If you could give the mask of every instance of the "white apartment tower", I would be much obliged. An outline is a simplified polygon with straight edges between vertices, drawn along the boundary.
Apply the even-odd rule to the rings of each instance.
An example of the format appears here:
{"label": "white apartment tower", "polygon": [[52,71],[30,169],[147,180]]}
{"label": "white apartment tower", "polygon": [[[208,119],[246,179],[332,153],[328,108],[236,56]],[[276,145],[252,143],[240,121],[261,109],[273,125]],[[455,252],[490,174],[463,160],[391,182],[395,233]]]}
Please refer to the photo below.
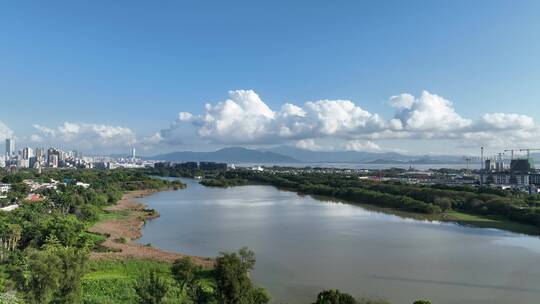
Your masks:
{"label": "white apartment tower", "polygon": [[29,147],[25,147],[22,151],[22,155],[24,160],[28,160],[32,157],[34,156],[33,149]]}

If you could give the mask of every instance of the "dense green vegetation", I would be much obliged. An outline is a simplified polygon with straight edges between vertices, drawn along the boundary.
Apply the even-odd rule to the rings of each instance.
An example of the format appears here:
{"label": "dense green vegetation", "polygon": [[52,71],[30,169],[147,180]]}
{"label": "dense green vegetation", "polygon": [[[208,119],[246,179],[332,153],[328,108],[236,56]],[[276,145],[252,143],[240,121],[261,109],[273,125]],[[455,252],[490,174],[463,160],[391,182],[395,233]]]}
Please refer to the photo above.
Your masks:
{"label": "dense green vegetation", "polygon": [[343,293],[335,289],[327,290],[318,293],[316,301],[312,304],[390,304],[386,301],[382,300],[356,299],[352,296],[346,293]]}
{"label": "dense green vegetation", "polygon": [[[326,290],[319,293],[316,300],[313,304],[390,304],[384,300],[360,299],[356,299],[349,294],[343,293],[336,289],[329,289],[331,290]],[[418,300],[412,304],[431,304],[431,302],[423,300]]]}
{"label": "dense green vegetation", "polygon": [[437,215],[445,213],[451,210],[487,217],[497,217],[536,227],[536,233],[540,227],[540,213],[538,207],[538,197],[516,192],[487,188],[476,188],[468,186],[452,187],[441,185],[427,186],[408,184],[397,182],[378,182],[362,180],[355,176],[342,174],[281,172],[259,172],[247,170],[236,170],[221,173],[204,181],[204,185],[217,186],[224,186],[239,185],[247,183],[262,183],[307,194],[327,196],[346,200],[350,202],[370,204],[405,211]]}
{"label": "dense green vegetation", "polygon": [[219,176],[215,178],[207,178],[200,181],[201,184],[208,187],[228,187],[239,186],[248,184],[248,181],[244,179],[236,178],[224,178],[220,176]]}
{"label": "dense green vegetation", "polygon": [[[0,292],[16,292],[27,303],[78,303],[81,299],[81,280],[87,269],[89,252],[97,248],[99,243],[104,238],[86,232],[86,227],[100,218],[103,214],[102,207],[115,203],[125,191],[144,189],[161,189],[167,187],[182,187],[184,184],[152,178],[141,172],[133,170],[54,170],[38,174],[32,171],[25,171],[13,174],[4,173],[0,175],[2,182],[12,184],[12,190],[9,194],[9,203],[17,201],[20,207],[10,212],[0,212]],[[55,179],[58,183],[53,187],[34,190],[42,196],[42,200],[34,202],[24,201],[30,190],[23,180],[30,180],[48,183]],[[91,187],[77,186],[75,182],[89,183]]]}
{"label": "dense green vegetation", "polygon": [[202,303],[211,304],[232,303],[259,304],[268,303],[270,297],[264,290],[253,285],[249,277],[249,273],[255,264],[255,256],[253,252],[244,248],[235,253],[222,253],[216,259],[216,265],[214,269],[205,269],[194,264],[189,257],[176,260],[172,265],[167,263],[145,260],[126,260],[94,261],[89,264],[90,272],[83,277],[83,303]]}

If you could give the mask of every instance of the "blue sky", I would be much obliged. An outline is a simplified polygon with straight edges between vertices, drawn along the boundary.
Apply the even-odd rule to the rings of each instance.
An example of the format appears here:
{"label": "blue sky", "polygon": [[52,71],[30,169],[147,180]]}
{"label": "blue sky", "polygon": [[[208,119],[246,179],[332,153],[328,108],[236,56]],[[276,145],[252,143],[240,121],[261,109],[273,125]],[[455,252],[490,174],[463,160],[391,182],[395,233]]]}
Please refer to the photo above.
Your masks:
{"label": "blue sky", "polygon": [[[391,96],[409,92],[419,99],[424,89],[452,102],[452,108],[461,117],[473,120],[472,124],[486,113],[524,114],[535,120],[540,120],[540,1],[158,1],[17,1],[0,3],[0,120],[21,142],[29,142],[36,131],[35,124],[54,130],[66,122],[81,124],[128,128],[136,137],[132,144],[147,146],[149,150],[183,150],[192,144],[173,138],[162,141],[168,144],[152,146],[142,139],[170,126],[181,112],[204,114],[204,103],[216,104],[226,99],[230,90],[254,90],[271,110],[278,111],[283,104],[289,102],[301,107],[306,101],[331,100],[350,100],[363,109],[388,121],[396,115],[396,110],[387,104]],[[468,148],[467,143],[454,141],[454,135],[414,135],[390,137],[380,140],[361,131],[362,135],[347,135],[319,132],[277,140],[266,135],[243,145],[297,144],[298,140],[321,142],[313,147],[337,146],[336,139],[374,142],[380,147],[415,152],[418,142],[433,143],[433,153],[441,142],[432,139],[455,142],[456,150]],[[202,139],[198,147],[215,147],[238,144],[211,136],[201,136],[200,126],[208,122],[194,119],[182,121],[198,132],[192,140]],[[41,143],[60,141],[57,130],[53,138],[41,137]],[[108,149],[106,145],[96,147],[89,145],[87,149]],[[61,144],[77,145],[63,138]],[[116,144],[110,147],[118,150],[123,148]],[[519,145],[513,141],[503,145]]]}

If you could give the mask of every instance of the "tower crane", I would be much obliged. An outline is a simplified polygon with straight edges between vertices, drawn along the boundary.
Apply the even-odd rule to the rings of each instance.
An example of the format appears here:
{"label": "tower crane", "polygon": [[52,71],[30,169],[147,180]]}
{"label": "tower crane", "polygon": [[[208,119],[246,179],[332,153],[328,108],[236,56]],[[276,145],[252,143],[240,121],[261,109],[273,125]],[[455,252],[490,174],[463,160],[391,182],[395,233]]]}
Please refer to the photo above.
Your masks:
{"label": "tower crane", "polygon": [[469,170],[469,168],[471,160],[473,160],[473,157],[467,156],[463,156],[463,158],[466,162],[467,167],[466,168],[468,172]]}
{"label": "tower crane", "polygon": [[514,158],[514,151],[517,151],[514,149],[508,149],[503,151],[506,153],[507,152],[511,152],[511,160],[515,159]]}
{"label": "tower crane", "polygon": [[540,151],[540,149],[534,148],[535,149],[528,148],[530,149],[521,149],[518,151],[526,151],[527,153],[527,159],[530,159],[530,151]]}

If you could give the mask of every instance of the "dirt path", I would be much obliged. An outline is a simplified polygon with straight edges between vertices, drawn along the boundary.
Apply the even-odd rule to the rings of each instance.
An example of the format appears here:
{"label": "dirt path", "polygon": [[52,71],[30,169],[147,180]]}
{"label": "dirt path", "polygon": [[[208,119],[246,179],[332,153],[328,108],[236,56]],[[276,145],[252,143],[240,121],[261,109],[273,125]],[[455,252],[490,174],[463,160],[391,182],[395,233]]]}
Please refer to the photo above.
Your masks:
{"label": "dirt path", "polygon": [[[91,252],[91,259],[118,259],[125,258],[152,259],[161,261],[172,262],[177,259],[186,256],[178,253],[164,251],[158,248],[142,245],[134,241],[142,236],[141,231],[145,221],[159,216],[150,212],[144,210],[145,206],[135,200],[138,198],[143,197],[156,192],[151,190],[143,190],[139,191],[133,191],[126,194],[116,204],[105,209],[108,212],[120,212],[126,215],[118,219],[111,219],[103,221],[97,223],[88,230],[91,232],[108,236],[106,240],[101,245],[112,250],[109,252]],[[209,258],[199,257],[192,257],[193,261],[199,265],[208,267],[213,265],[213,260]]]}

